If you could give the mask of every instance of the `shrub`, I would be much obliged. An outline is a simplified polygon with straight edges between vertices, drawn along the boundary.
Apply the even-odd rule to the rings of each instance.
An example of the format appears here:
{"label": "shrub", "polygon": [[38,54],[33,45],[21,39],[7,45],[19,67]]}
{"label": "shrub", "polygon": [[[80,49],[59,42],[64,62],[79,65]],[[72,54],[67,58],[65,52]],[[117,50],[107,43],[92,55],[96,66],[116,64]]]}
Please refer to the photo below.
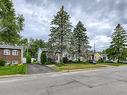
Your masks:
{"label": "shrub", "polygon": [[46,64],[46,52],[42,52],[41,55],[41,62],[42,64]]}
{"label": "shrub", "polygon": [[101,57],[97,62],[98,63],[104,63],[104,61]]}
{"label": "shrub", "polygon": [[110,60],[106,60],[108,61],[105,61],[105,63],[114,63],[114,62]]}
{"label": "shrub", "polygon": [[4,60],[0,60],[0,66],[5,66],[6,62]]}
{"label": "shrub", "polygon": [[68,63],[68,58],[67,57],[63,57],[63,63]]}
{"label": "shrub", "polygon": [[26,56],[26,59],[27,63],[31,63],[31,55],[27,55],[29,56]]}
{"label": "shrub", "polygon": [[31,63],[36,64],[37,62],[37,60],[33,60],[33,62]]}
{"label": "shrub", "polygon": [[47,60],[46,64],[55,64],[54,60],[51,58],[47,58]]}
{"label": "shrub", "polygon": [[73,63],[73,61],[72,60],[68,60],[69,63]]}

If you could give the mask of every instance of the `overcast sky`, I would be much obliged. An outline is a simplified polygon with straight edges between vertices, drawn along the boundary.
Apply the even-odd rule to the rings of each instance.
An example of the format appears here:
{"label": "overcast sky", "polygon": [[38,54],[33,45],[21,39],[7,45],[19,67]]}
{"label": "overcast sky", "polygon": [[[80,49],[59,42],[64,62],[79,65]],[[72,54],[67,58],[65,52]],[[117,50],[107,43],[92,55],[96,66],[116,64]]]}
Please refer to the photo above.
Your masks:
{"label": "overcast sky", "polygon": [[114,30],[115,26],[119,23],[121,23],[126,30],[127,28],[127,0],[13,0],[15,9],[17,14],[23,14],[25,18],[25,24],[24,31],[20,34],[24,36],[24,37],[35,38],[39,38],[47,41],[48,40],[48,36],[50,32],[50,23],[52,19],[57,12],[63,4],[65,6],[65,10],[70,14],[71,18],[70,20],[73,26],[75,26],[80,19],[84,24],[87,29],[87,33],[90,41],[90,44],[92,47],[95,42],[96,46],[96,50],[101,50],[109,46],[111,39],[111,35]]}

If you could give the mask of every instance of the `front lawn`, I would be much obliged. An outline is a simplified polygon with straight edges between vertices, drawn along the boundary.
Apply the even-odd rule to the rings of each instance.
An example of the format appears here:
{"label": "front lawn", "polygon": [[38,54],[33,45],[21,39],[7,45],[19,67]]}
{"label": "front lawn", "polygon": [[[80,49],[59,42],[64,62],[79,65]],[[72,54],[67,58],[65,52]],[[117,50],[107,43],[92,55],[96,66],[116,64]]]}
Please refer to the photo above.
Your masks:
{"label": "front lawn", "polygon": [[109,66],[127,66],[127,64],[121,63],[98,63],[101,64]]}
{"label": "front lawn", "polygon": [[106,65],[100,64],[95,64],[97,65],[86,63],[78,63],[80,64],[76,63],[72,63],[74,64],[69,64],[59,65],[55,65],[53,68],[57,71],[67,71],[71,70],[84,69],[92,69],[104,67],[108,67]]}
{"label": "front lawn", "polygon": [[88,69],[86,70],[92,69],[104,67],[115,66],[127,66],[127,64],[119,63],[98,63],[95,65],[96,64],[84,63],[70,63],[72,64],[68,64],[58,65],[58,64],[54,66],[53,65],[53,69],[55,69],[57,71],[67,71],[71,70],[84,69]]}
{"label": "front lawn", "polygon": [[0,66],[0,75],[8,75],[21,74],[26,74],[27,70],[27,65],[25,63],[24,65],[20,65],[8,66]]}

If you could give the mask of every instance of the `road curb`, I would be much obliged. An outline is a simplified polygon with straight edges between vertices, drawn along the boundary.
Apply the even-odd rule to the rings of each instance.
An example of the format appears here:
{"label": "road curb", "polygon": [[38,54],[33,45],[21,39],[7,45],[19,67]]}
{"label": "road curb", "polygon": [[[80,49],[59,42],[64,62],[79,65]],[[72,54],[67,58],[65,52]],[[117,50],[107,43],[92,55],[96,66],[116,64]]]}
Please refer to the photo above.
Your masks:
{"label": "road curb", "polygon": [[19,77],[23,77],[27,75],[17,74],[15,75],[6,75],[0,76],[0,79],[6,78]]}

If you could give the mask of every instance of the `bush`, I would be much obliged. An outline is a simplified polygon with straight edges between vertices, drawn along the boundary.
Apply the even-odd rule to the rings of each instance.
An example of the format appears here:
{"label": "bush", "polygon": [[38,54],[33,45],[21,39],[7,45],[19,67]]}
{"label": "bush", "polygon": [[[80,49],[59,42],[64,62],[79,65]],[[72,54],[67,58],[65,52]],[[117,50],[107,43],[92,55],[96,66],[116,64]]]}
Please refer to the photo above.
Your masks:
{"label": "bush", "polygon": [[105,63],[114,63],[114,62],[110,60],[106,60],[108,61],[105,61]]}
{"label": "bush", "polygon": [[97,62],[98,63],[104,63],[104,61],[101,57]]}
{"label": "bush", "polygon": [[69,63],[73,63],[73,61],[72,60],[68,60]]}
{"label": "bush", "polygon": [[63,63],[68,63],[68,58],[67,57],[63,57]]}
{"label": "bush", "polygon": [[26,59],[27,63],[31,63],[31,55],[27,55],[29,56],[26,56]]}
{"label": "bush", "polygon": [[31,63],[36,64],[37,62],[37,60],[33,60],[33,62]]}
{"label": "bush", "polygon": [[42,64],[46,64],[46,52],[42,52],[41,57],[41,62]]}
{"label": "bush", "polygon": [[47,60],[46,64],[55,64],[55,61],[51,58],[47,58]]}
{"label": "bush", "polygon": [[0,60],[0,66],[5,66],[6,62],[4,60]]}

